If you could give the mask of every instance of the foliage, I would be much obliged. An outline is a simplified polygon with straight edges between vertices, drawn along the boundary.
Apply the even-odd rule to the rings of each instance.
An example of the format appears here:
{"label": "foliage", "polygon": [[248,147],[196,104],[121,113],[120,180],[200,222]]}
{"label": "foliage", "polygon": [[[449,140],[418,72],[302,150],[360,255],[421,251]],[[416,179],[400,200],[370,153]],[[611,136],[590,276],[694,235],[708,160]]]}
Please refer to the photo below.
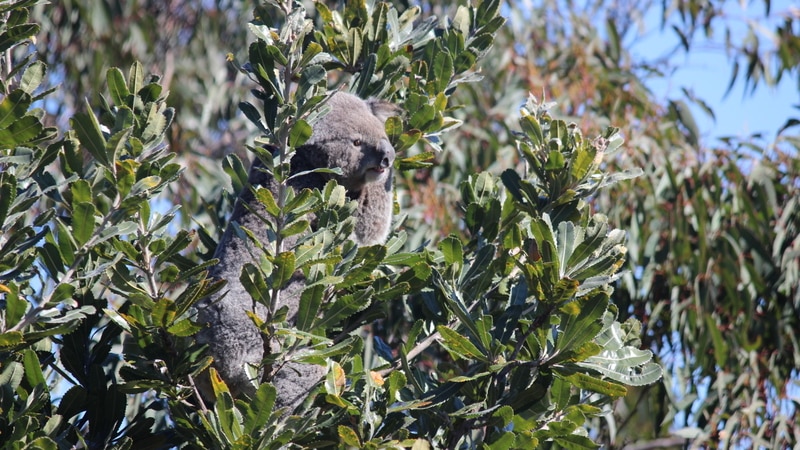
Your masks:
{"label": "foliage", "polygon": [[[685,90],[678,98],[653,98],[647,80],[669,76],[673,60],[629,51],[645,26],[642,18],[655,11],[681,51],[695,52],[723,39],[732,63],[729,89],[742,80],[746,91],[797,76],[797,15],[764,1],[763,14],[731,15],[732,2],[555,2],[506,2],[500,8],[508,24],[478,34],[469,9],[438,0],[386,8],[386,24],[396,10],[398,28],[379,26],[383,18],[370,1],[366,15],[355,1],[346,8],[320,2],[304,41],[292,49],[270,33],[286,29],[286,15],[270,4],[251,8],[244,2],[137,1],[88,3],[77,0],[49,3],[19,0],[2,5],[2,110],[0,158],[1,439],[21,448],[62,445],[161,447],[183,443],[194,446],[279,446],[284,442],[349,445],[422,446],[421,433],[448,424],[435,443],[529,444],[535,436],[542,446],[585,444],[581,433],[606,446],[669,444],[675,445],[791,447],[797,443],[798,321],[797,238],[798,138],[795,117],[778,124],[774,142],[757,135],[711,141],[697,128],[690,105],[710,112],[700,93]],[[207,364],[191,341],[190,303],[222,286],[204,279],[204,270],[247,172],[239,157],[222,155],[241,150],[253,134],[285,133],[284,159],[306,131],[266,117],[301,111],[309,124],[323,108],[319,67],[298,75],[315,64],[324,68],[329,83],[402,103],[407,115],[387,127],[406,170],[397,175],[398,230],[385,248],[354,249],[343,240],[350,210],[335,187],[304,195],[290,206],[316,207],[339,232],[308,237],[304,250],[286,250],[271,270],[249,272],[274,282],[286,260],[320,280],[307,297],[325,313],[305,316],[315,335],[282,329],[280,316],[264,326],[316,346],[331,375],[304,416],[285,417],[269,413],[273,392],[264,384],[251,403],[228,398],[222,385],[215,411],[196,411],[191,377]],[[546,134],[581,135],[553,117],[576,122],[585,133],[609,138],[608,124],[620,125],[626,141],[583,174],[557,169],[557,153],[521,150],[541,141],[533,122]],[[269,31],[269,58],[308,52],[310,42],[320,45],[318,59],[295,66],[295,77],[274,76],[291,93],[280,102],[246,94],[258,78],[247,42],[260,32]],[[627,387],[627,394],[608,411],[609,399],[623,394],[604,360],[642,361],[639,350],[650,349],[665,369],[665,383]],[[583,276],[587,288],[592,270],[600,270],[598,293],[615,284],[607,314],[597,317],[577,299],[605,304],[605,297],[575,290],[575,300],[557,308],[536,296],[548,291],[556,300],[570,290],[540,276]],[[517,397],[539,400],[527,414],[517,414],[499,388],[525,378],[549,392],[517,391]],[[603,141],[561,141],[564,162],[585,160]],[[644,175],[618,186],[598,187],[621,168],[643,167]],[[526,119],[515,113],[528,93],[558,102],[546,113],[529,102]],[[505,348],[508,316],[531,335]],[[598,330],[594,336],[557,334],[583,321]],[[577,250],[596,246],[606,258],[578,261]],[[587,353],[554,352],[556,345],[578,348],[584,340]],[[93,95],[103,77],[107,78],[108,100]],[[148,142],[153,154],[136,156],[138,143]],[[529,318],[512,315],[525,298]],[[144,72],[164,72],[155,88]],[[231,60],[251,60],[241,67],[222,63],[228,53]],[[109,66],[132,67],[127,79]],[[265,159],[260,139],[249,149]],[[172,124],[151,141],[159,122]],[[589,357],[591,343],[607,350]],[[110,214],[124,199],[128,210]],[[291,216],[288,202],[276,213]],[[624,243],[613,226],[626,230]]]}
{"label": "foliage", "polygon": [[[424,248],[406,249],[406,232],[398,230],[386,245],[357,248],[348,239],[353,207],[333,182],[321,191],[256,191],[269,214],[276,216],[275,247],[260,242],[265,258],[260,270],[250,266],[241,275],[259,301],[270,301],[262,292],[276,292],[295,270],[303,270],[307,280],[295,329],[284,327],[280,313],[261,324],[266,333],[282,333],[287,351],[298,345],[312,346],[304,360],[327,365],[329,374],[317,393],[294,416],[273,410],[275,388],[264,382],[252,399],[232,399],[223,382],[213,383],[218,399],[211,411],[197,404],[192,378],[210,363],[190,337],[199,329],[192,319],[192,304],[222,288],[223,281],[206,279],[206,269],[215,262],[189,249],[195,238],[213,248],[210,233],[175,229],[176,207],[156,197],[183,172],[164,142],[175,114],[158,77],[144,75],[143,67],[135,62],[126,76],[116,67],[106,71],[108,96],[74,115],[65,134],[42,124],[43,112],[31,106],[49,92],[38,93],[46,68],[29,54],[4,72],[2,206],[2,384],[0,436],[13,447],[159,448],[176,445],[212,447],[349,446],[530,446],[543,442],[593,448],[585,428],[586,418],[597,416],[630,385],[653,384],[662,374],[649,351],[639,349],[636,322],[617,323],[617,310],[608,300],[625,256],[624,233],[609,229],[605,216],[589,214],[587,198],[619,176],[603,177],[599,163],[622,143],[614,128],[590,142],[573,126],[549,116],[547,107],[531,97],[523,110],[518,141],[524,164],[498,178],[486,173],[470,175],[461,186],[466,239],[452,235]],[[386,127],[398,151],[407,153],[397,164],[402,171],[427,166],[430,153],[407,154],[417,140],[437,148],[441,134],[459,123],[449,117],[448,96],[461,84],[478,80],[471,72],[502,24],[497,1],[459,8],[453,21],[417,20],[421,10],[412,7],[400,15],[392,6],[351,3],[341,12],[317,5],[322,27],[317,30],[300,5],[277,4],[277,29],[260,16],[250,26],[257,39],[249,48],[249,63],[240,68],[261,87],[253,92],[260,106],[243,101],[240,108],[263,134],[250,148],[284,186],[292,149],[302,144],[323,108],[329,70],[335,72],[357,92],[393,98],[407,110],[405,120],[391,119]],[[10,5],[3,36],[13,40],[7,54],[20,54],[38,28],[27,22],[29,1]],[[319,229],[303,237],[295,248],[282,248],[280,238],[308,231],[307,211],[316,211]],[[235,186],[243,183],[242,163],[233,155],[226,160]],[[279,147],[275,157],[261,148],[263,142]],[[403,317],[385,318],[399,307]],[[369,331],[362,327],[384,317]]]}
{"label": "foliage", "polygon": [[[650,2],[616,3],[594,2],[580,13],[557,2],[547,2],[530,13],[522,2],[510,2],[509,26],[499,30],[494,50],[486,56],[484,79],[479,89],[467,86],[455,95],[463,107],[456,116],[465,121],[459,132],[444,137],[443,152],[429,178],[417,177],[416,189],[426,189],[419,206],[430,227],[420,220],[421,236],[429,229],[450,229],[449,184],[459,182],[468,167],[481,167],[498,174],[514,164],[513,118],[496,105],[510,105],[526,91],[541,92],[558,102],[557,116],[574,118],[583,129],[594,130],[607,123],[625,124],[626,143],[610,165],[643,167],[645,174],[624,187],[600,191],[592,204],[629,233],[627,269],[612,297],[622,316],[643,320],[643,348],[653,349],[665,369],[666,383],[633,390],[612,414],[594,421],[592,427],[606,445],[641,444],[657,439],[660,445],[759,445],[769,448],[795,445],[798,440],[796,387],[798,382],[796,332],[798,328],[798,235],[794,200],[798,187],[798,140],[794,117],[775,124],[776,138],[770,142],[764,133],[705,141],[687,105],[702,101],[701,93],[682,92],[679,98],[655,99],[646,86],[646,80],[677,69],[656,55],[637,57],[630,50]],[[665,14],[665,19],[701,23],[693,2],[679,4],[685,16]],[[796,31],[781,34],[775,45],[790,48],[797,40]],[[761,45],[756,53],[741,54],[731,51],[733,57],[769,58],[769,47]],[[689,52],[708,43],[698,35],[689,41]],[[712,28],[735,26],[716,13]],[[796,64],[786,63],[784,77],[796,72]],[[771,14],[792,21],[791,10]],[[774,21],[749,22],[758,27]],[[757,78],[750,82],[760,83],[771,79]],[[743,109],[742,115],[760,113]]]}

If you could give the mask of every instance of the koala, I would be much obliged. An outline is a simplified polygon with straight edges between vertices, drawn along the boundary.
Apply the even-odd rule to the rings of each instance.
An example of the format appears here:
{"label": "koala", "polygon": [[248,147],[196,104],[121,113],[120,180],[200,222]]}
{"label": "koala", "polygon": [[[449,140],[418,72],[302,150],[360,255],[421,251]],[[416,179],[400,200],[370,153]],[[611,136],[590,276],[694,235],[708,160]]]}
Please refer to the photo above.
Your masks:
{"label": "koala", "polygon": [[[390,229],[393,206],[393,165],[395,152],[385,132],[384,121],[398,112],[398,108],[389,103],[373,99],[365,100],[351,94],[336,92],[328,101],[331,111],[316,122],[310,139],[298,149],[290,161],[292,174],[319,168],[340,168],[341,174],[311,173],[292,178],[288,183],[296,191],[306,188],[322,189],[329,180],[334,179],[345,188],[349,199],[357,201],[356,224],[351,239],[361,246],[384,243]],[[253,311],[254,302],[239,280],[243,266],[247,263],[258,264],[258,256],[247,239],[241,239],[230,226],[223,235],[215,254],[220,261],[211,271],[211,277],[227,280],[227,293],[220,298],[207,298],[198,303],[198,321],[206,326],[197,335],[197,341],[208,345],[208,354],[214,358],[213,365],[236,397],[241,394],[251,395],[256,391],[246,369],[246,364],[259,365],[267,352],[277,351],[281,345],[277,342],[266,342],[246,312]],[[287,407],[290,412],[300,403],[325,374],[325,368],[314,365],[289,363],[275,368],[270,377],[277,390],[276,407]],[[263,206],[255,200],[252,188],[263,186],[277,194],[276,182],[255,163],[249,174],[248,184],[237,200],[231,220],[248,229],[262,242],[267,243],[271,239],[260,216],[267,217]],[[287,306],[289,325],[294,323],[305,281],[299,271],[281,291],[278,307]],[[214,396],[206,371],[196,382],[205,401],[213,402]],[[263,305],[257,303],[255,313],[263,319],[268,313]],[[284,248],[289,249],[297,241],[296,237],[284,241]]]}

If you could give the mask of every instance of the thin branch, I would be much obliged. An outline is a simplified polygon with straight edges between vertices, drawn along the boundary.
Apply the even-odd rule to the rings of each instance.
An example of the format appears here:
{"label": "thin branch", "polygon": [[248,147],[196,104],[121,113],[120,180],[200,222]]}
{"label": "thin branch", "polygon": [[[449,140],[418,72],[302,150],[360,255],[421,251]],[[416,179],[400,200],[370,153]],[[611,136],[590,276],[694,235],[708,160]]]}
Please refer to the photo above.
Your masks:
{"label": "thin branch", "polygon": [[[427,337],[413,348],[405,357],[409,360],[413,359],[425,350],[436,341],[440,339],[442,335],[437,331]],[[402,361],[399,359],[393,363],[391,367],[382,370],[378,372],[381,376],[388,376],[392,371],[399,369],[402,365]]]}
{"label": "thin branch", "polygon": [[187,377],[190,385],[193,391],[195,396],[198,400],[199,405],[203,413],[207,413],[208,410],[199,391],[193,378],[190,373]]}

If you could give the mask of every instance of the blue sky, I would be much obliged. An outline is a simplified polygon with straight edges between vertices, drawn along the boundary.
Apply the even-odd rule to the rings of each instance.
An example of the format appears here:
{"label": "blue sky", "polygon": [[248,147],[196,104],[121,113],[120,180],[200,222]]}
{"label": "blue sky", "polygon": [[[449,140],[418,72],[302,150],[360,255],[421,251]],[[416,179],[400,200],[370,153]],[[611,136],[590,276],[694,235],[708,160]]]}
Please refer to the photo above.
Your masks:
{"label": "blue sky", "polygon": [[[731,92],[725,97],[731,75],[732,62],[726,56],[723,45],[723,29],[718,26],[714,43],[703,42],[703,36],[698,36],[689,53],[678,51],[670,56],[670,61],[677,69],[665,78],[651,79],[647,84],[659,100],[683,98],[681,87],[686,87],[708,104],[716,115],[716,122],[699,108],[690,104],[705,144],[713,146],[716,137],[731,136],[743,138],[755,133],[762,133],[770,143],[789,117],[800,117],[800,92],[795,78],[785,76],[778,86],[769,87],[761,83],[753,94],[745,91],[741,72]],[[676,34],[668,27],[663,32],[660,28],[660,8],[656,7],[644,18],[644,34],[635,36],[635,42],[630,48],[636,58],[651,61],[669,54],[679,42]],[[725,10],[727,23],[733,24],[733,35],[742,38],[745,33],[744,19],[753,18],[766,29],[774,28],[774,23],[781,18],[782,14],[794,8],[795,14],[800,14],[800,9],[789,0],[773,1],[769,20],[764,20],[763,2],[754,2],[749,6],[739,2],[727,3]],[[759,35],[763,47],[769,43],[767,35]],[[800,128],[794,128],[787,132],[796,134]]]}

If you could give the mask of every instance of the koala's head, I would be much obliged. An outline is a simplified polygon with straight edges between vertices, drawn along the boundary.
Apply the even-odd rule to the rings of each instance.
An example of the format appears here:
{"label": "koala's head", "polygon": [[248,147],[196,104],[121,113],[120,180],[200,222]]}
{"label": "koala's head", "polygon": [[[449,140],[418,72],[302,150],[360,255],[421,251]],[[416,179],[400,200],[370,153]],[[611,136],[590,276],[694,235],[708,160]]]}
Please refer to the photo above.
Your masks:
{"label": "koala's head", "polygon": [[333,95],[327,103],[332,110],[314,124],[312,136],[298,151],[310,166],[318,167],[341,168],[341,175],[335,177],[340,184],[350,191],[360,191],[366,183],[385,182],[390,175],[395,156],[395,152],[386,135],[384,125],[386,119],[396,113],[397,107],[389,103],[373,99],[365,100],[350,94],[340,92]]}

